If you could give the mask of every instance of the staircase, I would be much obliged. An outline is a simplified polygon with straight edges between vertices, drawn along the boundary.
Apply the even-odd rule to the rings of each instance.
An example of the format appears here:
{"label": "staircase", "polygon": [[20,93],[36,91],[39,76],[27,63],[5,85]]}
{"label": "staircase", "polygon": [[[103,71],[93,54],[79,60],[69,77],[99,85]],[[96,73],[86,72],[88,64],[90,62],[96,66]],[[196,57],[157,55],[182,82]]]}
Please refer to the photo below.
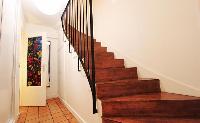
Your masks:
{"label": "staircase", "polygon": [[[96,72],[96,92],[97,98],[102,101],[102,115],[103,123],[200,123],[200,98],[169,93],[161,92],[159,79],[138,78],[137,69],[136,67],[126,68],[124,64],[124,59],[116,59],[113,52],[108,52],[106,47],[102,47],[100,42],[96,42],[96,39],[94,42],[94,48]],[[77,46],[74,51],[78,52]]]}
{"label": "staircase", "polygon": [[[124,64],[124,59],[116,59],[113,52],[108,52],[106,47],[101,46],[101,42],[97,42],[93,37],[93,27],[92,4],[92,0],[69,0],[61,19],[64,32],[69,41],[69,50],[72,45],[74,49],[78,56],[78,71],[81,63],[88,79],[91,89],[93,100],[93,113],[97,113],[96,106],[96,97],[102,101],[102,115],[103,123],[200,123],[200,98],[169,93],[161,92],[159,79],[149,79],[139,78],[137,72],[137,67],[126,68]],[[90,15],[86,14],[90,12]]]}
{"label": "staircase", "polygon": [[111,52],[107,52],[106,48],[101,46],[100,43],[95,41],[95,48],[96,82],[97,97],[102,101],[102,113],[103,123],[196,123],[200,122],[200,98],[169,93],[161,92],[159,79],[148,79],[138,78],[137,69],[136,67],[130,68],[125,68],[124,61],[123,59],[118,59],[114,58],[114,53]]}

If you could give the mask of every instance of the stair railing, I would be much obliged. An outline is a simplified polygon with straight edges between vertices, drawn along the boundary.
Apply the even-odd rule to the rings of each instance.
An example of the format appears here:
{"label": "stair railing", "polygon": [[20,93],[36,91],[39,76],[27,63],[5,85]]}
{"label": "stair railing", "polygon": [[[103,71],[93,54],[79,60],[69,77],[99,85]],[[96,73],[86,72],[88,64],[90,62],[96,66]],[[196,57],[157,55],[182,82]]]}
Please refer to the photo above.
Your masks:
{"label": "stair railing", "polygon": [[65,35],[69,41],[69,53],[71,53],[71,46],[73,47],[78,56],[78,71],[80,71],[80,64],[82,64],[83,70],[84,70],[88,80],[92,92],[93,104],[93,113],[97,113],[96,98],[96,94],[95,73],[95,64],[94,51],[95,45],[94,43],[95,41],[93,37],[93,17],[92,4],[92,0],[69,0],[61,18],[62,23],[62,27]]}

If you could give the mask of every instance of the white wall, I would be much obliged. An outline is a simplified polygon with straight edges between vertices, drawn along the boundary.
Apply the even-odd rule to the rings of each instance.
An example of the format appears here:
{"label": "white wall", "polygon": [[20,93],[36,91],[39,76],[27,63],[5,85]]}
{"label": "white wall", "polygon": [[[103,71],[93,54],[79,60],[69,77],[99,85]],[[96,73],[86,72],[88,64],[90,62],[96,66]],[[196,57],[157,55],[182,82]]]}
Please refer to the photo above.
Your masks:
{"label": "white wall", "polygon": [[51,77],[50,75],[51,79],[50,88],[48,86],[47,91],[47,98],[53,98],[58,96],[58,85],[57,68],[57,58],[58,60],[57,55],[58,57],[57,52],[58,54],[57,50],[58,36],[58,31],[56,29],[49,27],[41,25],[32,24],[28,23],[26,23],[24,27],[24,32],[29,34],[31,33],[42,32],[46,33],[47,37],[47,41],[51,41]]}
{"label": "white wall", "polygon": [[[18,91],[19,84],[18,61],[18,56],[17,58],[18,50],[18,42],[21,37],[20,38],[21,30],[21,22],[20,24],[21,16],[21,10],[20,1],[16,0],[4,0],[3,16],[2,33],[2,38],[0,42],[0,97],[1,101],[0,110],[0,122],[3,123],[10,122],[10,121],[15,119],[18,113],[19,103],[19,97],[18,99],[19,94],[19,89]],[[15,96],[15,92],[18,92],[16,95]]]}
{"label": "white wall", "polygon": [[[69,51],[68,46],[68,41],[64,44],[63,34],[61,30],[60,34],[60,38],[58,52],[59,58],[59,66],[58,64],[59,70],[58,74],[59,80],[59,95],[60,97],[69,109],[75,116],[79,121],[81,123],[101,123],[101,113],[93,115],[92,110],[93,112],[92,105],[92,96],[88,81],[83,70],[80,72],[78,72],[78,65],[77,56],[75,52],[71,53],[67,52]],[[101,112],[101,106],[99,103],[98,106],[99,112]]]}
{"label": "white wall", "polygon": [[118,0],[94,0],[94,31],[96,39],[104,42],[104,45],[108,46],[110,50],[115,52],[117,57],[125,58],[127,66],[138,66],[140,77],[155,77],[161,79],[161,85],[163,91],[179,93],[189,95],[200,96],[200,75],[199,77],[200,66],[200,0],[124,0],[126,1]]}
{"label": "white wall", "polygon": [[13,119],[16,120],[18,118],[19,112],[19,108],[20,102],[19,95],[20,89],[19,91],[20,85],[20,66],[19,68],[20,60],[19,56],[20,52],[20,42],[22,39],[22,31],[24,24],[23,26],[24,22],[24,17],[22,8],[21,3],[21,1],[19,0],[17,0],[17,2],[15,6],[16,6],[16,24],[17,22],[16,29],[17,33],[16,34],[16,41],[17,39],[16,48],[16,67],[15,65],[16,69],[16,73],[15,77],[16,76],[15,80],[14,99],[15,97],[14,101],[15,99],[13,106],[14,104],[14,115]]}

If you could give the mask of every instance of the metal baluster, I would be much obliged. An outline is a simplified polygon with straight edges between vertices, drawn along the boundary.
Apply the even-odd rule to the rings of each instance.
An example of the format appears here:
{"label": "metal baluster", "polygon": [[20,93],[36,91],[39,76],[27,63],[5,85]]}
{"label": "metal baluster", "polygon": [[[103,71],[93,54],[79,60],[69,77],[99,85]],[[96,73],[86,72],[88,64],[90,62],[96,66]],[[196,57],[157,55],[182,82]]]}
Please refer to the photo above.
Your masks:
{"label": "metal baluster", "polygon": [[93,103],[93,112],[94,114],[97,113],[96,102],[96,91],[95,76],[95,65],[94,50],[94,46],[93,31],[93,15],[92,4],[92,0],[89,0],[90,6],[90,27],[91,41],[91,55],[92,59],[91,57],[92,61],[92,87],[93,85],[92,89]]}
{"label": "metal baluster", "polygon": [[83,50],[84,54],[83,52],[84,56],[84,60],[83,65],[84,63],[84,68],[86,68],[85,59],[86,55],[85,50],[86,45],[85,47],[85,11],[84,0],[83,1],[83,46],[84,50],[83,48],[84,52]]}
{"label": "metal baluster", "polygon": [[82,27],[81,34],[81,47],[80,58],[82,65],[83,63],[83,59],[82,61],[83,56],[82,58],[83,54],[82,56],[83,52],[82,54],[83,50],[83,46],[84,36],[84,17],[83,13],[84,9],[84,1],[82,0],[82,4],[81,7],[82,5],[81,12],[82,18],[81,23],[82,21],[82,25],[81,29]]}
{"label": "metal baluster", "polygon": [[81,13],[81,2],[80,0],[80,4],[79,7],[80,11],[79,14],[80,12],[79,23],[79,28],[80,34],[79,38],[78,51],[78,71],[80,71],[80,67],[79,69],[80,63],[80,47],[82,38],[81,33],[81,26],[82,28],[81,21],[82,16]]}
{"label": "metal baluster", "polygon": [[72,45],[74,48],[74,0],[72,0]]}
{"label": "metal baluster", "polygon": [[73,14],[74,19],[73,23],[74,21],[73,26],[73,33],[74,33],[73,37],[74,35],[73,40],[73,46],[75,50],[75,46],[76,36],[76,18],[75,14],[76,16],[76,11],[74,10],[76,10],[75,6],[76,8],[75,3],[76,3],[75,0],[74,0],[73,7],[74,5]]}
{"label": "metal baluster", "polygon": [[71,46],[72,35],[72,31],[71,28],[72,30],[71,25],[71,7],[72,9],[71,4],[71,0],[69,2],[69,53],[71,53],[71,48],[70,44]]}
{"label": "metal baluster", "polygon": [[68,36],[68,8],[69,7],[65,8],[66,13],[65,16],[65,33],[67,38]]}
{"label": "metal baluster", "polygon": [[67,8],[67,17],[68,15],[67,25],[68,29],[67,30],[67,37],[69,40],[69,35],[70,25],[69,27],[70,21],[69,11],[70,13],[69,9],[69,5]]}
{"label": "metal baluster", "polygon": [[87,48],[87,63],[88,69],[87,67],[87,71],[88,75],[90,71],[90,57],[89,59],[90,56],[89,51],[89,47],[88,34],[88,0],[86,0],[86,34]]}
{"label": "metal baluster", "polygon": [[[77,1],[76,12],[76,16],[77,24],[76,22],[77,26],[76,24],[77,28],[77,31],[76,29],[77,35],[76,39],[77,37],[76,41],[77,39],[77,45],[79,41],[79,38],[78,27],[79,23],[78,19],[79,11],[78,10],[79,4],[78,0]],[[76,50],[77,52],[78,49],[78,45]]]}

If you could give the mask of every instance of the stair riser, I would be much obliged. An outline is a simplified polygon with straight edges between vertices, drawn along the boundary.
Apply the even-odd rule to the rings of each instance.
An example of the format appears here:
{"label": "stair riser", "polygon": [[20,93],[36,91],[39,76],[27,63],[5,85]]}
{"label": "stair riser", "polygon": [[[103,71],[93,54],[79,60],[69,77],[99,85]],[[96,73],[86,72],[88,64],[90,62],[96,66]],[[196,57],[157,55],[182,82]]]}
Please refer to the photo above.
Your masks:
{"label": "stair riser", "polygon": [[[96,49],[94,53],[95,58],[96,57],[101,54],[106,54],[107,50],[103,48],[98,48],[100,49]],[[88,53],[86,50],[84,54],[84,51],[82,51],[82,56],[84,59],[84,55],[87,59],[88,55],[89,55],[90,57],[91,59],[91,51],[89,51],[89,54]],[[81,51],[79,51],[79,54],[81,54]],[[78,53],[78,51],[76,50],[77,55]],[[112,58],[114,59],[114,55]]]}
{"label": "stair riser", "polygon": [[[83,42],[73,42],[73,40],[71,44],[75,43],[73,44],[77,47],[78,47],[78,43],[79,43],[79,44],[80,49],[82,44],[82,48],[87,47],[87,43],[86,41],[84,45],[84,40]],[[99,42],[95,42],[94,45],[95,49],[97,47],[101,47],[101,43]],[[88,46],[90,50],[91,48],[91,43],[88,43]]]}
{"label": "stair riser", "polygon": [[[95,63],[97,64],[98,63],[102,61],[113,61],[114,60],[114,54],[111,53],[100,53],[101,54],[95,55]],[[86,65],[88,64],[88,57],[86,56],[85,59],[87,60],[85,62],[86,62]],[[91,65],[91,56],[89,57],[89,60],[90,60],[90,65]],[[82,56],[84,61],[84,56]],[[86,67],[87,67],[87,66]]]}
{"label": "stair riser", "polygon": [[[95,57],[95,64],[97,62],[98,64],[98,61],[113,61],[114,60],[114,56],[112,55],[99,56],[101,55]],[[86,56],[86,63],[88,63],[88,58]],[[89,57],[90,61],[90,65],[91,63],[91,57]]]}
{"label": "stair riser", "polygon": [[118,119],[113,118],[113,121],[112,118],[103,118],[103,123],[200,123],[200,119],[189,119],[185,118],[187,119],[183,118],[163,118],[159,117],[155,118],[141,117],[136,118],[138,117],[133,118],[135,117],[130,118],[132,117],[127,117],[126,119],[126,116],[124,120],[122,116],[120,120]]}
{"label": "stair riser", "polygon": [[[99,61],[95,61],[95,65],[96,69],[100,69],[115,68],[125,68],[124,63],[124,61],[122,60],[108,60],[108,61],[104,63],[104,62],[101,61],[103,60],[97,60]],[[92,66],[90,63],[90,68]]]}
{"label": "stair riser", "polygon": [[122,60],[112,60],[104,62],[100,61],[96,61],[96,68],[98,69],[99,68],[103,68],[101,69],[106,68],[104,69],[109,68],[125,68],[124,63],[124,61]]}
{"label": "stair riser", "polygon": [[119,122],[106,119],[103,119],[103,123],[121,123]]}
{"label": "stair riser", "polygon": [[[103,46],[102,48],[100,43],[95,43],[94,47],[94,51],[97,51],[99,49],[104,48]],[[78,50],[78,46],[80,51],[81,51],[81,49],[80,44],[79,47],[77,43],[76,43],[74,47],[76,50],[77,52]],[[85,47],[83,43],[82,46],[82,52],[84,52],[84,47],[85,49],[86,51],[87,49],[87,48],[86,44]],[[90,48],[88,50],[91,51],[91,46],[89,44],[88,48]],[[106,47],[106,49],[107,49],[107,48]]]}
{"label": "stair riser", "polygon": [[[75,39],[76,38],[76,40],[80,40],[80,37],[81,37],[82,40],[84,39],[87,40],[87,37],[88,37],[88,42],[90,44],[91,41],[91,37],[90,36],[83,35],[83,33],[81,34],[81,36],[80,36],[80,32],[76,31],[76,36],[75,36],[75,31],[74,31],[74,37],[73,37],[73,35],[72,35],[72,39]],[[96,44],[96,39],[93,39]],[[74,37],[76,37],[74,38]],[[73,31],[72,31],[73,32]]]}
{"label": "stair riser", "polygon": [[[83,43],[85,41],[87,44],[87,36],[84,36],[82,35],[81,39]],[[80,40],[80,36],[78,32],[77,34],[78,34],[76,37],[76,41]],[[88,44],[91,44],[91,38],[92,37],[88,36]],[[96,39],[94,39],[94,43],[99,43],[101,42],[96,42]]]}
{"label": "stair riser", "polygon": [[95,56],[95,62],[98,61],[109,61],[114,60],[114,56],[113,55],[110,55],[106,56]]}
{"label": "stair riser", "polygon": [[122,102],[104,102],[102,103],[103,111],[103,116],[141,116],[160,117],[200,117],[200,103],[199,101],[187,100],[178,101],[176,100],[167,100],[169,101],[163,100],[165,101],[143,101],[145,102],[140,101],[134,102],[135,101],[126,102],[120,101]]}
{"label": "stair riser", "polygon": [[104,81],[111,81],[123,79],[131,79],[138,78],[137,73],[137,69],[122,69],[112,70],[106,69],[104,70],[96,70],[96,79],[97,83],[99,81],[103,82]]}
{"label": "stair riser", "polygon": [[[98,84],[97,82],[97,95],[99,99],[104,98],[108,98],[120,96],[132,95],[145,93],[156,92],[160,92],[160,85],[159,81],[151,80],[153,81],[149,81],[133,82],[117,83],[110,83]],[[112,90],[112,93],[109,91]]]}

